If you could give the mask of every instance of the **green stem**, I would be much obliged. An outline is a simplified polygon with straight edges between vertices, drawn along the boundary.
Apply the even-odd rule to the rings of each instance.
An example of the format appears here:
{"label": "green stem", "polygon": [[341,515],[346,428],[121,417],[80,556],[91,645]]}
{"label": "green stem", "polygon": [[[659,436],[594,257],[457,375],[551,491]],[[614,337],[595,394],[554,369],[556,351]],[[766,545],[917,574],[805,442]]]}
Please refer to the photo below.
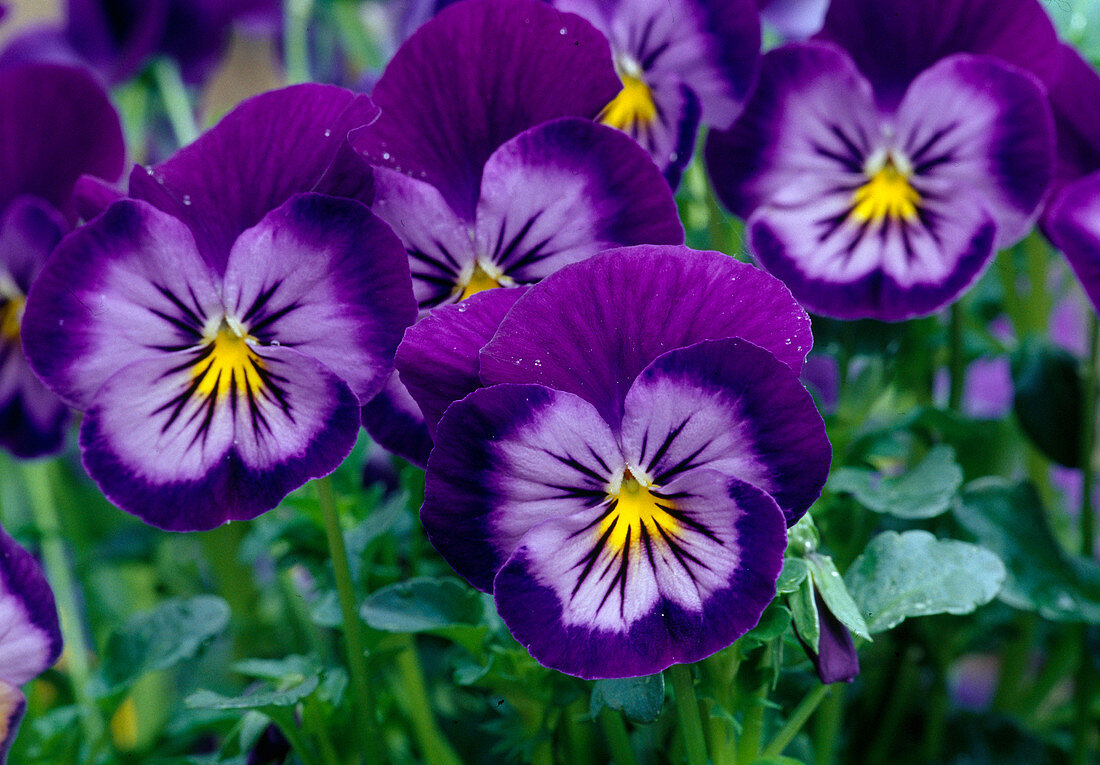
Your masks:
{"label": "green stem", "polygon": [[764,750],[762,757],[778,757],[806,723],[817,708],[830,694],[831,686],[827,685],[820,685],[806,695],[793,711],[784,725]]}
{"label": "green stem", "polygon": [[[350,570],[345,542],[330,477],[326,477],[316,481],[329,549],[332,561],[342,615],[347,658],[359,716],[363,724],[354,726],[359,738],[361,752],[377,754],[380,743],[377,731],[373,701],[370,690],[362,632]],[[379,757],[370,761],[382,761]]]}
{"label": "green stem", "polygon": [[279,729],[290,744],[293,751],[305,765],[323,765],[313,749],[308,743],[297,723],[293,714],[289,709],[278,708],[267,710],[268,716]]}
{"label": "green stem", "polygon": [[411,635],[405,635],[406,647],[398,653],[395,660],[401,685],[395,689],[395,695],[401,698],[401,705],[409,717],[424,760],[431,765],[461,765],[461,761],[436,723],[427,694],[425,679],[419,661],[414,640]]}
{"label": "green stem", "polygon": [[963,313],[958,300],[949,307],[949,391],[948,406],[951,410],[956,412],[960,411],[963,398],[965,374],[966,369],[963,345]]}
{"label": "green stem", "polygon": [[870,745],[865,762],[871,763],[889,762],[887,757],[892,746],[898,742],[897,730],[903,717],[908,711],[909,701],[918,680],[918,668],[914,652],[909,649],[902,658],[900,667],[884,706],[884,710],[875,735]]}
{"label": "green stem", "polygon": [[833,762],[838,739],[844,714],[845,689],[841,688],[838,692],[830,694],[823,707],[814,718],[814,765],[829,765]]}
{"label": "green stem", "polygon": [[[1098,358],[1100,354],[1100,322],[1095,312],[1089,311],[1088,340],[1089,351],[1084,372],[1083,397],[1083,422],[1080,449],[1080,462],[1083,475],[1080,515],[1080,554],[1089,559],[1093,558],[1095,537],[1095,511],[1092,501],[1094,485],[1093,457],[1096,427],[1098,380]],[[1084,624],[1079,627],[1080,651],[1080,661],[1075,686],[1075,715],[1073,745],[1071,762],[1075,765],[1084,765],[1090,760],[1090,747],[1093,723],[1091,711],[1091,703],[1096,683],[1088,644],[1089,628]]]}
{"label": "green stem", "polygon": [[315,740],[319,742],[321,751],[321,759],[325,765],[340,765],[340,760],[328,729],[323,718],[321,707],[315,695],[311,695],[306,699],[303,717],[305,725]]}
{"label": "green stem", "polygon": [[694,683],[690,667],[683,664],[675,664],[668,669],[674,691],[686,753],[689,765],[707,765],[707,750],[698,703],[694,688]]}
{"label": "green stem", "polygon": [[1004,712],[1012,708],[1020,696],[1020,688],[1034,648],[1039,619],[1033,614],[1025,614],[1016,619],[1015,627],[1018,632],[1010,641],[1006,649],[1002,654],[1002,665],[997,687],[993,698],[992,707],[995,711]]}
{"label": "green stem", "polygon": [[66,647],[67,671],[80,712],[84,739],[89,746],[95,746],[106,731],[104,719],[89,692],[91,672],[87,651],[91,644],[77,604],[75,579],[61,533],[61,527],[50,484],[51,463],[43,461],[19,462],[34,518],[41,535],[42,556],[47,578],[52,587],[59,613],[63,640]]}
{"label": "green stem", "polygon": [[737,742],[737,763],[744,764],[752,763],[759,757],[763,742],[767,689],[766,685],[758,688],[750,694],[743,695],[742,709],[743,713],[742,724],[742,730]]}
{"label": "green stem", "polygon": [[181,77],[178,65],[172,58],[162,57],[152,63],[151,71],[167,115],[178,143],[181,147],[192,143],[198,136],[198,129],[188,93]]}
{"label": "green stem", "polygon": [[308,42],[308,26],[313,7],[313,0],[284,0],[284,54],[287,84],[303,83],[310,81]]}
{"label": "green stem", "polygon": [[637,760],[630,741],[621,713],[605,707],[600,713],[599,718],[611,756],[613,762],[617,765],[637,765]]}

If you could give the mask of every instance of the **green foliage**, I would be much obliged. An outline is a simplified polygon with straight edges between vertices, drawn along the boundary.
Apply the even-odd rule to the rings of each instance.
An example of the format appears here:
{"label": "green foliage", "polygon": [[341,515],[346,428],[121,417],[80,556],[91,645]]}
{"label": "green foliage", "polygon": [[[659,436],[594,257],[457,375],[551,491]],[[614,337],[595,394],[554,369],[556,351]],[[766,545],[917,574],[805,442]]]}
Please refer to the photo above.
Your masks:
{"label": "green foliage", "polygon": [[663,674],[659,673],[655,675],[631,678],[600,680],[594,681],[590,703],[590,714],[594,719],[604,707],[619,710],[630,720],[640,723],[652,723],[659,719],[665,701],[665,683]]}
{"label": "green foliage", "polygon": [[963,473],[955,461],[954,451],[950,446],[938,445],[933,447],[918,464],[906,471],[893,475],[863,468],[843,467],[832,471],[827,487],[834,492],[852,494],[861,505],[876,512],[890,514],[902,519],[919,519],[935,517],[948,509],[952,500],[963,481]]}
{"label": "green foliage", "polygon": [[1079,447],[1084,410],[1082,384],[1078,370],[1079,363],[1073,355],[1042,338],[1030,337],[1020,346],[1012,358],[1012,373],[1015,390],[1013,406],[1017,418],[1023,430],[1034,444],[1052,460],[1069,467],[1080,467]]}

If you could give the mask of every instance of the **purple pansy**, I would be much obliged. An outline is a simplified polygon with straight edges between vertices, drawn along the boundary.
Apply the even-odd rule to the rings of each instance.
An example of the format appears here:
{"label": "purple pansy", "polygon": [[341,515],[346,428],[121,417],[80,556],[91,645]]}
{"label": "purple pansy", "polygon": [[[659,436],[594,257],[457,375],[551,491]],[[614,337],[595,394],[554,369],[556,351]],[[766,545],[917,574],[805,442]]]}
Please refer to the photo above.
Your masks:
{"label": "purple pansy", "polygon": [[859,659],[851,631],[833,614],[815,586],[814,591],[814,600],[820,627],[817,650],[806,643],[796,629],[795,636],[802,645],[810,659],[820,680],[824,685],[839,682],[851,682],[860,672]]}
{"label": "purple pansy", "polygon": [[26,701],[19,688],[53,665],[61,655],[62,638],[53,594],[35,558],[18,544],[0,526],[0,624],[4,625],[0,633],[0,765],[5,762],[26,708]]}
{"label": "purple pansy", "polygon": [[51,251],[69,229],[76,216],[71,199],[74,183],[82,172],[116,180],[123,169],[124,149],[119,120],[102,89],[83,71],[50,64],[39,64],[0,69],[0,218],[0,445],[19,457],[38,457],[61,448],[69,418],[67,406],[37,380],[24,359],[20,331],[26,296]]}
{"label": "purple pansy", "polygon": [[[646,152],[620,132],[591,121],[619,89],[606,41],[586,20],[533,0],[467,0],[446,8],[421,28],[401,47],[371,94],[383,111],[376,122],[354,133],[351,141],[375,166],[375,213],[393,227],[409,252],[415,294],[422,311],[454,303],[488,289],[533,283],[559,268],[611,247],[644,243],[681,243],[684,235],[670,190]],[[423,466],[431,447],[430,432],[417,403],[396,377],[363,409],[363,421],[372,437],[387,448]],[[456,60],[467,62],[457,71],[451,63]]]}
{"label": "purple pansy", "polygon": [[1015,242],[1030,229],[1053,170],[1053,123],[1042,85],[1032,75],[989,56],[954,53],[918,73],[899,97],[876,90],[879,84],[862,73],[848,53],[829,43],[790,43],[765,55],[759,85],[745,112],[730,131],[712,131],[706,149],[707,164],[719,198],[747,221],[749,247],[762,265],[785,282],[809,310],[836,317],[899,320],[930,313],[954,299],[976,279],[997,249]]}
{"label": "purple pansy", "polygon": [[[517,298],[480,354],[479,375],[483,386],[448,407],[438,423],[421,516],[433,544],[456,570],[479,589],[493,592],[501,617],[542,664],[586,678],[648,675],[674,663],[694,661],[724,647],[753,626],[772,597],[786,543],[785,526],[800,517],[821,490],[831,454],[821,417],[796,377],[811,343],[808,318],[779,281],[723,255],[673,246],[640,246],[609,251],[553,274]],[[420,343],[413,330],[402,352],[446,355],[448,343]],[[503,308],[481,302],[474,329]],[[457,396],[468,385],[460,381],[451,388]]]}
{"label": "purple pansy", "polygon": [[650,153],[673,187],[677,186],[682,172],[692,157],[698,124],[728,129],[740,111],[755,80],[759,61],[760,27],[754,0],[551,0],[557,8],[584,16],[608,36],[622,88],[599,115],[602,122],[627,132]]}
{"label": "purple pansy", "polygon": [[772,28],[784,38],[791,40],[807,38],[820,30],[824,22],[824,18],[829,5],[828,0],[756,0],[763,22]]}
{"label": "purple pansy", "polygon": [[405,251],[392,231],[361,203],[370,197],[370,171],[347,145],[347,132],[377,114],[369,99],[332,86],[303,85],[259,96],[243,104],[203,137],[157,168],[135,168],[127,198],[61,243],[29,295],[23,334],[32,365],[45,382],[68,402],[85,411],[80,440],[85,467],[112,501],[155,526],[173,530],[209,529],[227,520],[253,517],[273,507],[290,490],[335,468],[349,452],[359,428],[358,407],[377,393],[391,372],[396,343],[416,313]]}
{"label": "purple pansy", "polygon": [[1094,172],[1066,185],[1050,205],[1044,220],[1046,233],[1054,244],[1064,253],[1086,294],[1096,310],[1100,311],[1100,172]]}

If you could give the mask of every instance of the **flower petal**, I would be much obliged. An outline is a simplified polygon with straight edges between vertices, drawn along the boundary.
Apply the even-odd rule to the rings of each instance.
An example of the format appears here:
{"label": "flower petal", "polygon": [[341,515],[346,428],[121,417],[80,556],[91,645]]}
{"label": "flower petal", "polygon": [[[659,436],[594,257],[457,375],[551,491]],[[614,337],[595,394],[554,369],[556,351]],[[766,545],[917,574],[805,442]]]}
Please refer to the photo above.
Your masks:
{"label": "flower petal", "polygon": [[102,386],[82,423],[80,440],[85,468],[111,502],[158,528],[176,531],[209,530],[230,520],[250,519],[274,507],[291,490],[336,468],[352,449],[358,430],[358,402],[346,384],[320,363],[287,347],[253,347],[260,371],[250,382],[230,381],[216,392],[203,392],[196,359],[187,352],[168,354],[127,365]]}
{"label": "flower petal", "polygon": [[25,64],[4,69],[0,75],[0,144],[0,210],[18,194],[31,194],[42,198],[73,219],[74,215],[69,198],[76,179],[86,173],[114,181],[122,173],[125,152],[119,119],[102,88],[85,71],[53,64]]}
{"label": "flower petal", "polygon": [[740,337],[764,348],[793,369],[799,370],[812,344],[808,317],[780,282],[759,270],[719,253],[694,251],[680,246],[641,246],[611,250],[557,272],[531,288],[505,317],[494,339],[481,351],[481,373],[484,384],[536,383],[578,395],[593,404],[614,428],[621,422],[624,397],[637,375],[661,353],[708,339]]}
{"label": "flower petal", "polygon": [[199,340],[206,317],[222,312],[221,301],[209,270],[200,257],[190,231],[181,222],[142,202],[127,200],[114,204],[106,213],[62,241],[35,282],[28,297],[22,330],[24,350],[33,369],[53,391],[78,409],[87,409],[100,385],[124,366],[140,359],[160,356],[168,349],[191,345]]}
{"label": "flower petal", "polygon": [[626,537],[618,551],[601,529],[599,516],[609,508],[598,507],[547,521],[529,531],[495,579],[493,592],[498,611],[515,637],[544,665],[585,679],[642,676],[659,672],[672,664],[695,662],[727,646],[754,626],[773,596],[786,542],[783,518],[771,499],[758,489],[709,470],[699,470],[670,483],[660,491],[676,514],[637,527],[657,530]]}
{"label": "flower petal", "polygon": [[349,385],[363,403],[379,391],[393,370],[393,358],[404,330],[416,317],[406,255],[393,231],[358,202],[313,194],[295,195],[241,235],[229,256],[223,293],[226,308],[259,343],[290,347],[321,362]]}
{"label": "flower petal", "polygon": [[685,238],[672,193],[649,157],[633,142],[615,130],[573,117],[546,123],[526,131],[502,145],[486,163],[477,215],[477,249],[508,276],[522,283],[535,282],[567,264],[580,261],[610,247],[643,244],[681,244]]}
{"label": "flower petal", "polygon": [[663,486],[678,476],[705,467],[752,484],[772,496],[784,512],[788,526],[793,525],[820,494],[829,470],[831,450],[822,420],[810,396],[791,369],[755,345],[737,338],[702,342],[662,354],[638,376],[626,397],[622,433],[623,451],[629,463],[643,469],[651,482]]}
{"label": "flower petal", "polygon": [[425,419],[417,403],[400,380],[396,370],[388,379],[379,393],[361,408],[362,425],[374,441],[387,450],[406,459],[419,467],[425,467],[433,444]]}
{"label": "flower petal", "polygon": [[[1087,174],[1100,168],[1100,74],[1071,46],[1062,43],[1062,67],[1058,79],[1050,85],[1049,96],[1054,115],[1057,132],[1056,144],[1058,164],[1056,175],[1059,185]],[[1052,186],[1051,197],[1056,189]]]}
{"label": "flower petal", "polygon": [[1052,203],[1046,216],[1046,230],[1053,243],[1063,252],[1095,309],[1100,312],[1100,172],[1095,172],[1065,186]]}
{"label": "flower petal", "polygon": [[159,166],[147,168],[135,167],[130,177],[130,195],[146,201],[186,223],[192,230],[202,255],[219,273],[224,271],[229,252],[237,236],[296,193],[309,192],[351,196],[367,204],[371,201],[370,169],[360,163],[361,182],[349,185],[349,162],[358,161],[349,149],[342,151],[350,130],[374,121],[379,111],[367,97],[338,87],[310,83],[261,94],[243,102],[206,133]]}
{"label": "flower petal", "polygon": [[26,700],[19,688],[0,679],[0,765],[4,765],[7,761],[7,757],[14,742],[21,722],[26,712]]}
{"label": "flower petal", "polygon": [[395,55],[371,93],[382,112],[377,122],[353,136],[353,144],[375,165],[393,168],[436,186],[459,217],[472,220],[484,164],[496,147],[526,128],[561,116],[595,117],[620,89],[606,39],[585,20],[533,0],[468,0],[446,8],[415,32]]}
{"label": "flower petal", "polygon": [[481,387],[479,351],[494,335],[503,317],[525,291],[526,286],[507,289],[493,289],[476,294],[457,304],[439,306],[407,330],[397,352],[396,363],[401,381],[419,406],[430,433],[433,437],[440,418],[452,403]]}
{"label": "flower petal", "polygon": [[922,71],[941,59],[955,53],[965,52],[991,55],[1032,72],[1048,83],[1053,81],[1061,67],[1061,55],[1054,27],[1042,4],[1036,0],[941,0],[933,4],[906,0],[831,0],[820,38],[836,42],[847,50],[863,73],[875,84],[876,94],[888,108],[896,104],[911,81]]}
{"label": "flower petal", "polygon": [[0,526],[0,624],[4,625],[0,640],[0,680],[16,686],[22,685],[43,672],[55,663],[61,654],[62,640],[54,596],[37,560],[26,550],[19,546]]}
{"label": "flower petal", "polygon": [[431,542],[456,571],[478,588],[489,592],[498,569],[506,562],[524,534],[540,523],[586,510],[604,501],[613,470],[622,465],[621,453],[610,428],[591,405],[576,396],[536,385],[506,385],[478,390],[450,406],[439,423],[437,443],[429,459],[421,518]]}

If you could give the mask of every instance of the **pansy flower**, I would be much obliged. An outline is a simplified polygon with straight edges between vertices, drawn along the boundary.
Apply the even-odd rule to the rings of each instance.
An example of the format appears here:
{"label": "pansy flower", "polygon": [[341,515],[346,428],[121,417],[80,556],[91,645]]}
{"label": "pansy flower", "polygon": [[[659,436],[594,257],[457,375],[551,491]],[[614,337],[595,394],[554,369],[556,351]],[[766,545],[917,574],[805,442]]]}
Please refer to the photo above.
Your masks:
{"label": "pansy flower", "polygon": [[600,113],[599,120],[628,133],[650,153],[673,187],[677,186],[682,172],[691,158],[699,124],[728,129],[742,108],[755,79],[759,61],[760,26],[754,0],[552,0],[555,7],[584,16],[608,36],[622,88]]}
{"label": "pansy flower", "polygon": [[[827,42],[793,43],[765,54],[759,85],[746,110],[731,130],[711,132],[706,149],[707,166],[720,200],[747,221],[749,247],[761,265],[786,283],[798,299],[812,311],[835,317],[898,320],[929,313],[952,301],[977,278],[997,250],[1018,240],[1031,228],[1053,170],[1053,126],[1043,87],[1033,75],[987,55],[951,54],[918,73],[899,96],[894,81],[867,76],[858,68],[849,53]],[[895,51],[882,50],[881,67],[888,67]]]}
{"label": "pansy flower", "polygon": [[18,544],[0,526],[0,621],[3,625],[0,635],[0,765],[5,763],[26,709],[26,700],[19,688],[52,666],[61,655],[62,638],[53,594],[35,558]]}
{"label": "pansy flower", "polygon": [[764,24],[773,29],[782,37],[790,40],[807,38],[820,30],[829,4],[828,0],[756,0]]}
{"label": "pansy flower", "polygon": [[134,198],[117,202],[59,246],[32,290],[25,312],[24,335],[30,361],[41,378],[69,403],[85,411],[80,440],[85,467],[111,501],[153,525],[170,530],[209,529],[228,520],[251,518],[271,508],[290,490],[335,468],[350,451],[359,428],[358,410],[388,378],[398,340],[415,315],[407,257],[397,237],[358,200],[369,197],[369,173],[345,142],[349,128],[367,123],[377,112],[367,98],[331,86],[304,85],[260,96],[245,103],[202,138],[158,168],[136,168],[129,187]]}
{"label": "pansy flower", "polygon": [[1063,252],[1094,308],[1100,312],[1100,172],[1094,172],[1066,185],[1051,205],[1045,217],[1045,229],[1052,242]]}
{"label": "pansy flower", "polygon": [[118,119],[103,90],[84,72],[66,67],[41,64],[0,69],[0,217],[0,445],[19,457],[36,457],[56,451],[62,446],[69,418],[67,406],[41,384],[29,368],[24,357],[20,332],[26,296],[49,254],[76,219],[71,198],[74,184],[81,173],[91,173],[113,181],[123,172],[124,146]]}
{"label": "pansy flower", "polygon": [[[352,134],[353,143],[375,166],[375,213],[392,225],[408,250],[417,300],[422,311],[457,302],[484,290],[533,283],[559,268],[613,246],[647,243],[681,243],[684,235],[671,193],[648,154],[620,132],[591,121],[619,90],[606,40],[582,18],[532,0],[467,0],[446,8],[421,28],[399,50],[371,94],[383,112],[376,122]],[[385,447],[423,466],[432,443],[419,406],[395,376],[381,395],[364,408],[363,421],[371,435]]]}
{"label": "pansy flower", "polygon": [[[500,614],[514,635],[544,665],[586,678],[634,676],[655,673],[673,663],[695,661],[726,646],[754,625],[773,596],[786,542],[785,531],[817,497],[827,473],[830,451],[821,419],[797,376],[811,343],[808,317],[777,279],[722,255],[671,246],[641,246],[608,251],[551,275],[519,296],[480,355],[481,387],[445,409],[429,463],[422,520],[434,545],[454,568],[478,588],[493,593]],[[489,306],[486,318],[504,307]]]}

